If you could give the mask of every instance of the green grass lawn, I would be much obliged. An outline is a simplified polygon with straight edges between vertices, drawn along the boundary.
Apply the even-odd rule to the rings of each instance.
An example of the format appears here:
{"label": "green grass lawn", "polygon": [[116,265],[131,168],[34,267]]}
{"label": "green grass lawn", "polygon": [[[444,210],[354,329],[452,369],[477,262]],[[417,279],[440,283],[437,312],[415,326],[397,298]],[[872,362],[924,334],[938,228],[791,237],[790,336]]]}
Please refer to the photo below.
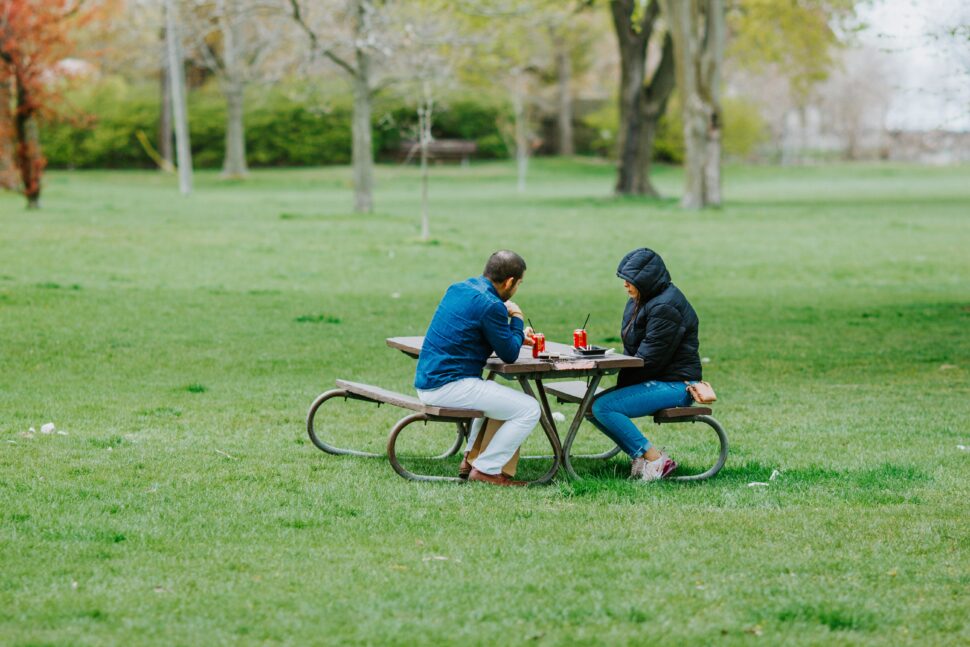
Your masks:
{"label": "green grass lawn", "polygon": [[[684,214],[674,200],[612,199],[612,167],[595,161],[535,161],[527,194],[517,195],[511,163],[433,169],[432,244],[419,243],[418,174],[411,168],[379,168],[375,215],[350,215],[349,169],[259,171],[242,184],[199,173],[195,195],[181,198],[173,178],[145,172],[49,173],[40,212],[27,212],[16,195],[0,196],[0,645],[464,644],[968,644],[970,640],[970,450],[970,362],[970,169],[879,165],[781,169],[727,168],[725,209]],[[405,482],[382,460],[327,456],[309,444],[303,418],[311,400],[340,377],[410,390],[414,361],[384,347],[387,335],[422,334],[446,285],[478,273],[490,251],[506,246],[522,253],[530,267],[517,300],[548,340],[565,341],[590,311],[590,341],[614,346],[625,295],[614,270],[622,254],[638,245],[655,248],[699,313],[705,373],[721,397],[714,410],[733,442],[727,465],[717,478],[700,484],[638,484],[623,479],[629,461],[577,461],[585,480],[523,490]],[[325,431],[336,442],[379,451],[399,411],[334,400]],[[697,468],[714,448],[697,424],[657,427],[644,420],[647,435],[681,461]],[[454,437],[447,425],[428,425],[410,434],[409,452],[444,449]],[[655,179],[669,197],[679,193],[679,171],[660,168]],[[601,452],[608,443],[584,425],[577,449]],[[543,433],[535,431],[526,451],[543,452]],[[546,465],[534,460],[521,473],[538,474]],[[67,435],[39,433],[48,421]]]}

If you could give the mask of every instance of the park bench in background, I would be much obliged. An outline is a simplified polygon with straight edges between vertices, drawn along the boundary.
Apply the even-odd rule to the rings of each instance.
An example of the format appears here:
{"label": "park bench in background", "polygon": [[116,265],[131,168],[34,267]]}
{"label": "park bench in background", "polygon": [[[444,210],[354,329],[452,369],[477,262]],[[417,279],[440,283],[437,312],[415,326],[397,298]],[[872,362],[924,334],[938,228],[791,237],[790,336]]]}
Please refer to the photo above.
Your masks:
{"label": "park bench in background", "polygon": [[[725,432],[719,423],[711,415],[713,410],[709,407],[697,406],[661,409],[653,415],[654,422],[658,424],[693,422],[701,422],[711,427],[718,438],[719,446],[719,456],[714,465],[707,470],[699,474],[675,476],[669,480],[692,481],[707,479],[717,474],[723,466],[726,460],[728,451],[728,443]],[[550,382],[545,385],[546,393],[555,397],[560,403],[581,404],[587,392],[587,384],[582,381],[566,381],[564,382]],[[615,455],[620,448],[615,448],[610,455]],[[597,388],[596,395],[604,390]]]}
{"label": "park bench in background", "polygon": [[[477,146],[475,142],[470,140],[450,139],[432,140],[428,145],[429,160],[437,162],[450,161],[456,161],[466,165],[469,160],[477,151]],[[404,162],[420,159],[420,145],[418,141],[408,140],[401,143],[399,150],[399,159]]]}
{"label": "park bench in background", "polygon": [[323,451],[336,455],[350,455],[381,458],[381,454],[337,447],[328,443],[321,438],[314,426],[316,414],[322,404],[332,398],[339,397],[389,405],[413,411],[393,425],[388,438],[387,456],[394,470],[405,479],[423,481],[461,481],[456,477],[419,475],[409,471],[401,465],[396,456],[395,445],[402,431],[409,425],[417,421],[455,423],[458,428],[456,442],[445,452],[432,458],[443,459],[456,455],[468,433],[471,420],[483,417],[485,413],[477,410],[426,405],[415,397],[379,387],[361,383],[337,379],[336,384],[337,388],[326,392],[317,397],[310,407],[307,418],[307,431],[313,443]]}

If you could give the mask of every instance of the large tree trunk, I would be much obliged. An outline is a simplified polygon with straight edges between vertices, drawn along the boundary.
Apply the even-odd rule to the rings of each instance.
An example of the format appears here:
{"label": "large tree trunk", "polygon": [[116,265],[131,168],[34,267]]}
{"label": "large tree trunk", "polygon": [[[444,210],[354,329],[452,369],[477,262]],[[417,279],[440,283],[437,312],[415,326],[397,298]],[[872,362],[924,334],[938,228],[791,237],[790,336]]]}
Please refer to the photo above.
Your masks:
{"label": "large tree trunk", "polygon": [[18,75],[16,82],[15,134],[16,138],[16,162],[20,172],[22,188],[26,200],[28,209],[36,209],[40,207],[41,184],[41,176],[44,166],[44,160],[41,154],[38,128],[26,87]]}
{"label": "large tree trunk", "polygon": [[672,50],[665,43],[661,51],[662,58],[652,78],[647,82],[647,49],[659,12],[657,1],[651,1],[643,10],[638,22],[634,22],[637,6],[636,0],[612,0],[610,4],[621,59],[621,81],[619,101],[620,125],[618,136],[618,160],[615,193],[619,195],[635,194],[659,196],[649,179],[649,171],[658,119],[663,115],[674,85],[673,66],[669,56]]}
{"label": "large tree trunk", "polygon": [[575,152],[572,122],[573,118],[573,106],[571,86],[572,76],[572,63],[570,55],[565,39],[559,37],[556,43],[556,58],[558,85],[558,154],[564,156],[572,156]]}
{"label": "large tree trunk", "polygon": [[239,29],[239,19],[235,3],[220,2],[220,28],[223,38],[223,67],[224,73],[222,81],[227,108],[226,117],[226,133],[223,177],[240,178],[246,176],[248,172],[245,149],[244,104],[245,83],[237,49],[240,36]]}
{"label": "large tree trunk", "polygon": [[[160,105],[159,126],[157,146],[161,158],[166,164],[160,166],[161,171],[168,172],[174,167],[173,142],[172,104],[170,78],[166,56],[162,56],[162,61],[160,73]],[[162,28],[161,33],[164,46],[165,32]]]}
{"label": "large tree trunk", "polygon": [[674,42],[678,85],[681,89],[686,154],[685,167],[685,191],[681,203],[684,208],[695,209],[707,206],[719,206],[721,201],[720,168],[722,118],[719,98],[725,34],[724,8],[721,0],[666,0],[667,14]]}
{"label": "large tree trunk", "polygon": [[672,40],[668,32],[665,36],[661,51],[661,58],[649,83],[643,87],[643,94],[640,105],[642,112],[642,127],[640,133],[639,158],[633,187],[634,193],[656,197],[661,196],[650,180],[650,168],[652,160],[654,142],[659,120],[665,114],[668,102],[675,86],[674,56]]}
{"label": "large tree trunk", "polygon": [[177,26],[178,22],[174,0],[166,0],[166,28],[168,63],[176,137],[176,150],[180,190],[184,196],[192,192],[192,161],[189,137],[184,72]]}

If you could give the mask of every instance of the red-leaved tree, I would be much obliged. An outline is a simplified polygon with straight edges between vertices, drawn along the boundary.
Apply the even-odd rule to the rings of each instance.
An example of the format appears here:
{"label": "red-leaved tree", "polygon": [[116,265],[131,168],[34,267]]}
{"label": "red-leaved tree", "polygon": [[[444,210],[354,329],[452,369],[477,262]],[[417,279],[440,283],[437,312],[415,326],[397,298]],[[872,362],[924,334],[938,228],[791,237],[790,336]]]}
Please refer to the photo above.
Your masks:
{"label": "red-leaved tree", "polygon": [[83,26],[93,19],[103,7],[102,2],[79,0],[0,0],[0,113],[0,186],[21,191],[26,198],[28,208],[38,208],[41,191],[41,177],[45,164],[39,141],[38,120],[41,116],[53,116],[57,102],[57,65],[74,52],[74,37]]}

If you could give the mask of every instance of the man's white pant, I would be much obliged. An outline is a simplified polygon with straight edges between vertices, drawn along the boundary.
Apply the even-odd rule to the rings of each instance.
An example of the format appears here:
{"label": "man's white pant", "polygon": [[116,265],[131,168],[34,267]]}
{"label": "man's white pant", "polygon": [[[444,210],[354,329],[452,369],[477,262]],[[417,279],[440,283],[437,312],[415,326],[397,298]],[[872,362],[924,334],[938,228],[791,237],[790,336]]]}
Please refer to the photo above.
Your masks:
{"label": "man's white pant", "polygon": [[[478,378],[464,378],[432,390],[418,390],[419,399],[427,405],[475,409],[483,411],[488,418],[505,421],[484,450],[473,463],[473,467],[486,474],[497,475],[534,428],[541,416],[540,404],[532,397],[508,387]],[[471,448],[483,425],[483,419],[475,419],[471,427],[466,452]]]}

